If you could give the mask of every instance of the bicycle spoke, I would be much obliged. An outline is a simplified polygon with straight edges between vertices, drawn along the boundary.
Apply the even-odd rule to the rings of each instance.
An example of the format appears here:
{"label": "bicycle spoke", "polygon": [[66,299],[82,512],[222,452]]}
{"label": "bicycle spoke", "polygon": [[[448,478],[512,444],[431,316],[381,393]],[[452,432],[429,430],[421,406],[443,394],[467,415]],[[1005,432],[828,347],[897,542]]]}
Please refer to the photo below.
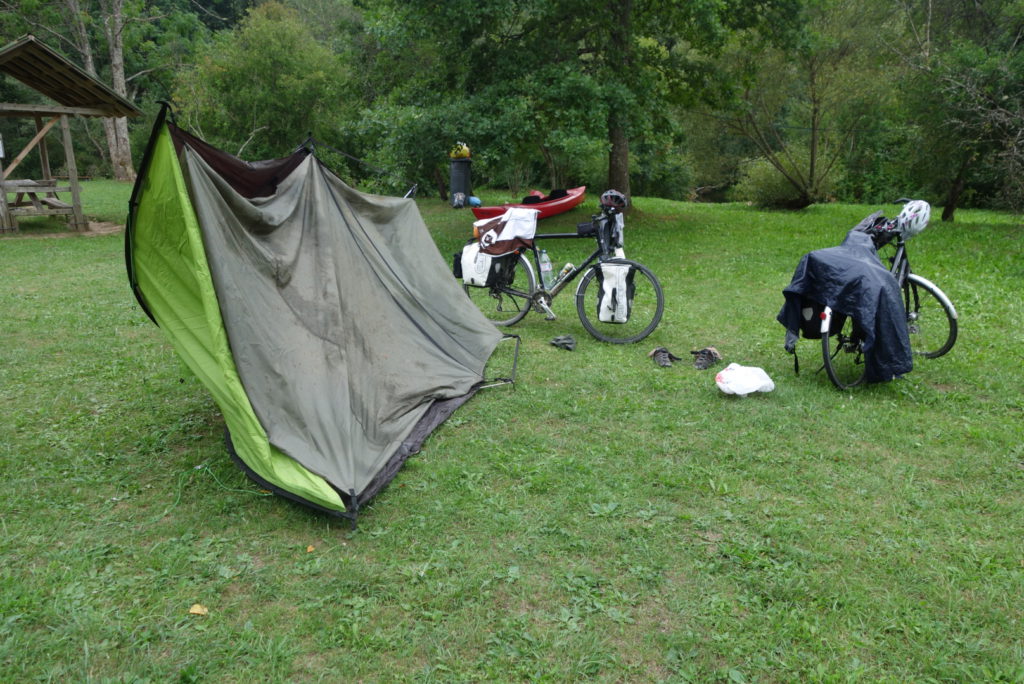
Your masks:
{"label": "bicycle spoke", "polygon": [[838,332],[833,332],[822,336],[822,347],[824,363],[824,367],[831,381],[840,389],[847,389],[860,384],[864,379],[866,372],[861,345],[861,338],[856,333],[856,327],[853,319],[845,316]]}
{"label": "bicycle spoke", "polygon": [[580,284],[576,295],[577,312],[584,327],[596,338],[603,341],[620,344],[636,342],[648,336],[659,325],[664,309],[664,297],[660,284],[652,272],[641,264],[623,259],[617,259],[607,263],[627,264],[632,268],[632,277],[628,319],[624,322],[602,322],[599,310],[603,293],[603,286],[598,277],[599,264],[588,270]]}
{"label": "bicycle spoke", "polygon": [[[524,256],[518,255],[512,277],[504,282],[500,282],[488,287],[475,287],[464,284],[464,290],[486,317],[496,325],[503,326],[513,325],[522,319],[531,309],[531,298],[530,293],[535,287],[535,277]],[[523,291],[522,286],[526,286],[529,291]],[[519,285],[519,287],[512,287],[512,283]]]}
{"label": "bicycle spoke", "polygon": [[926,358],[935,358],[948,352],[955,342],[957,334],[957,321],[955,311],[935,285],[912,273],[904,285],[904,300],[907,305],[907,323],[911,348],[914,355]]}

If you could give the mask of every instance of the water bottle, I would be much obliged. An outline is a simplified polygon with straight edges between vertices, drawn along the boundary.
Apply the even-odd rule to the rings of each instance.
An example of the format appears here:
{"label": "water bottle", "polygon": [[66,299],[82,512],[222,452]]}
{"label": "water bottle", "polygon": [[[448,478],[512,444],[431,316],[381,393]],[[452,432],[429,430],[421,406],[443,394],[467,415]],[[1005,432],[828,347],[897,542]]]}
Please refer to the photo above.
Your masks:
{"label": "water bottle", "polygon": [[552,274],[553,268],[552,263],[546,251],[542,249],[540,252],[540,274],[541,280],[545,288],[552,286]]}
{"label": "water bottle", "polygon": [[560,282],[574,269],[574,265],[570,262],[565,264],[559,273],[555,281],[556,283]]}

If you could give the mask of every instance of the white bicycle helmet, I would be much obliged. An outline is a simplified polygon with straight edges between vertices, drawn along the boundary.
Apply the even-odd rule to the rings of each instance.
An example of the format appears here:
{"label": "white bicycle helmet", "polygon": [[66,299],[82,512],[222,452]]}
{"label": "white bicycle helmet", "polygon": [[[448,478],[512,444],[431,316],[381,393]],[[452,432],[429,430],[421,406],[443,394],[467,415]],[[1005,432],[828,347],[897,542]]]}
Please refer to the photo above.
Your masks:
{"label": "white bicycle helmet", "polygon": [[930,206],[926,201],[920,200],[911,200],[905,204],[896,220],[896,226],[905,240],[913,237],[923,231],[926,227],[930,218]]}

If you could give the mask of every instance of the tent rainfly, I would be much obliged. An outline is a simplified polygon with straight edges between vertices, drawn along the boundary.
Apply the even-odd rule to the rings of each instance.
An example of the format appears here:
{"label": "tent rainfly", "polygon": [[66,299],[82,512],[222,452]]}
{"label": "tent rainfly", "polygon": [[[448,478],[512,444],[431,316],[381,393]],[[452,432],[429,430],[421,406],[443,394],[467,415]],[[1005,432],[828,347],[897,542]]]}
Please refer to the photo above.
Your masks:
{"label": "tent rainfly", "polygon": [[126,236],[126,260],[130,284],[143,309],[159,325],[183,360],[207,387],[224,415],[229,453],[250,477],[270,490],[332,514],[355,518],[361,506],[384,487],[429,434],[475,392],[501,335],[462,292],[439,253],[413,200],[367,195],[346,186],[305,147],[279,160],[244,162],[205,143],[170,122],[166,105],[157,118],[132,196]]}

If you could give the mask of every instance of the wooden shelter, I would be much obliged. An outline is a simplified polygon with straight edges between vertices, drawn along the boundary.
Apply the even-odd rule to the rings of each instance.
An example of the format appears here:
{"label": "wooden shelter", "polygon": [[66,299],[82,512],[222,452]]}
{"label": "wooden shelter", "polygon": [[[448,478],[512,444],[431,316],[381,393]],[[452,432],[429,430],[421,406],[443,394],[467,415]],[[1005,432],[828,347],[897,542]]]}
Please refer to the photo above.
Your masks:
{"label": "wooden shelter", "polygon": [[[0,49],[0,73],[9,75],[52,100],[56,104],[28,104],[0,103],[0,116],[33,118],[37,133],[9,163],[0,154],[0,232],[18,230],[18,218],[23,216],[66,215],[71,229],[83,230],[88,227],[82,210],[79,181],[72,144],[69,117],[129,117],[141,115],[141,111],[101,82],[32,36],[27,35]],[[53,178],[46,146],[46,135],[59,123],[67,171],[67,182]],[[41,165],[41,178],[17,179],[14,173],[19,164],[34,150],[38,149]]]}

